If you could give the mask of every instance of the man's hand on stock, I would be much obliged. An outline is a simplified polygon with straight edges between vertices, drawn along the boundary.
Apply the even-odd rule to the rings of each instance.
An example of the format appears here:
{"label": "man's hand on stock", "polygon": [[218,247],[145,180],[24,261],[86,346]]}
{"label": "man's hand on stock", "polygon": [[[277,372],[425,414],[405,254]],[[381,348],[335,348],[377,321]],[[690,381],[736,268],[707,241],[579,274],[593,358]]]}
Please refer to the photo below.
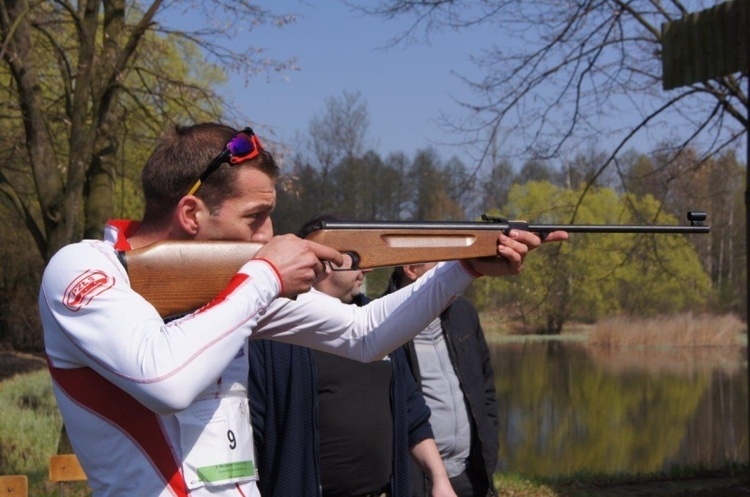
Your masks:
{"label": "man's hand on stock", "polygon": [[279,296],[294,299],[297,295],[309,291],[318,274],[325,272],[324,261],[330,261],[336,264],[343,264],[343,257],[338,251],[320,244],[299,238],[291,234],[274,237],[257,252],[254,257],[267,260],[275,266],[282,280],[282,290]]}
{"label": "man's hand on stock", "polygon": [[543,241],[534,233],[528,231],[512,229],[508,235],[500,234],[498,238],[498,257],[486,257],[466,260],[466,264],[477,273],[488,276],[507,276],[519,274],[523,268],[523,263],[527,254],[538,247],[543,243],[568,240],[568,233],[564,231],[556,231],[549,233]]}

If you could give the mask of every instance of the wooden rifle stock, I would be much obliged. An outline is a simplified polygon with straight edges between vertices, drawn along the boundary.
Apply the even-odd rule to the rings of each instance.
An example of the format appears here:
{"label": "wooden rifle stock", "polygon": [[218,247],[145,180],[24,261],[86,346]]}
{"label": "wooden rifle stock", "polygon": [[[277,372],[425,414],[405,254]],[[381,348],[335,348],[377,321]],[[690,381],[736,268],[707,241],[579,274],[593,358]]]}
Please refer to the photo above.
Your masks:
{"label": "wooden rifle stock", "polygon": [[[357,268],[364,269],[395,266],[415,263],[496,256],[498,234],[513,229],[532,231],[543,237],[548,233],[561,230],[573,233],[708,233],[710,228],[703,225],[706,215],[702,212],[689,212],[690,226],[608,225],[567,225],[533,224],[484,216],[484,222],[399,222],[321,221],[318,229],[307,235],[307,239],[351,255]],[[261,244],[238,241],[163,241],[143,248],[120,252],[120,257],[128,271],[132,288],[152,304],[164,318],[195,310],[207,303],[223,290],[240,267],[260,249]]]}
{"label": "wooden rifle stock", "polygon": [[[128,271],[132,288],[153,305],[163,317],[175,316],[196,309],[210,301],[224,289],[234,275],[260,248],[261,244],[238,241],[176,241],[168,240],[137,249],[121,252],[120,257]],[[474,233],[444,230],[411,230],[401,233],[392,233],[387,230],[323,229],[310,234],[307,239],[350,254],[360,269],[405,265],[412,263],[462,259],[497,255],[497,243],[498,231],[481,230]]]}
{"label": "wooden rifle stock", "polygon": [[154,306],[162,317],[176,316],[196,309],[207,303],[220,293],[243,264],[252,258],[262,245],[257,243],[233,241],[182,241],[166,240],[142,248],[120,252],[119,255],[125,266],[129,275],[131,287]]}

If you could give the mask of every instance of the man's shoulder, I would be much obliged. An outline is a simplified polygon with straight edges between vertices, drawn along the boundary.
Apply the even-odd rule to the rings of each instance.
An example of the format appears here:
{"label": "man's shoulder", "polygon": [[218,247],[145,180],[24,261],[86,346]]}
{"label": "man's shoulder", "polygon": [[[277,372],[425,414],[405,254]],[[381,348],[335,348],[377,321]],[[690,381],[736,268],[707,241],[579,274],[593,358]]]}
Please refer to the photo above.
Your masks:
{"label": "man's shoulder", "polygon": [[374,300],[363,293],[359,293],[353,297],[352,304],[353,304],[360,307],[365,305]]}
{"label": "man's shoulder", "polygon": [[82,240],[65,245],[56,252],[53,256],[53,258],[61,254],[67,254],[91,251],[99,251],[103,250],[111,252],[115,250],[112,243],[108,241],[97,239],[84,239]]}
{"label": "man's shoulder", "polygon": [[441,317],[443,328],[449,335],[454,336],[470,333],[478,336],[479,334],[483,332],[478,312],[472,303],[467,298],[459,297],[445,310]]}
{"label": "man's shoulder", "polygon": [[472,302],[466,298],[462,296],[458,296],[450,305],[448,308],[448,312],[457,312],[470,313],[474,315],[478,315],[478,313]]}
{"label": "man's shoulder", "polygon": [[100,240],[84,240],[67,245],[58,250],[51,258],[45,270],[47,272],[63,271],[67,268],[72,269],[81,265],[85,267],[92,266],[96,266],[103,261],[111,262],[118,259],[116,257],[116,252],[111,244]]}
{"label": "man's shoulder", "polygon": [[287,359],[291,360],[294,356],[301,355],[307,355],[312,351],[309,348],[298,345],[266,339],[251,339],[248,343],[250,350],[262,354],[273,355],[279,358]]}
{"label": "man's shoulder", "polygon": [[388,355],[395,365],[401,365],[406,364],[408,365],[406,352],[404,346],[400,346],[394,350]]}

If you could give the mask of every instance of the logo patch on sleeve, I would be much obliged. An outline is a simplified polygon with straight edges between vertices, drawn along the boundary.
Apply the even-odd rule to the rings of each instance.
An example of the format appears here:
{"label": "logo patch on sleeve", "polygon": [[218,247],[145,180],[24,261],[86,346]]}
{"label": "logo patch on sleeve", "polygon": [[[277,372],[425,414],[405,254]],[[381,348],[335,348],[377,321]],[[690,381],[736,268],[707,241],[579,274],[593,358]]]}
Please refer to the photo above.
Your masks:
{"label": "logo patch on sleeve", "polygon": [[63,297],[63,304],[72,311],[77,311],[91,302],[93,298],[111,288],[115,282],[115,278],[99,270],[88,270],[76,278],[67,288]]}

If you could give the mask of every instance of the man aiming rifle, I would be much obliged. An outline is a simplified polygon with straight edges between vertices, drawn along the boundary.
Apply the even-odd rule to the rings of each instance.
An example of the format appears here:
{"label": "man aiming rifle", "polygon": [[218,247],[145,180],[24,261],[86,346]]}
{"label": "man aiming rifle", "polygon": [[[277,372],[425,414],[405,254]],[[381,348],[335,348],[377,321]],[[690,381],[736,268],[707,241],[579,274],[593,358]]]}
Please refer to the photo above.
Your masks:
{"label": "man aiming rifle", "polygon": [[[417,283],[363,307],[349,306],[309,289],[328,261],[341,265],[344,256],[335,249],[290,235],[274,237],[270,215],[276,204],[275,183],[279,168],[250,128],[240,131],[216,123],[176,128],[164,136],[145,165],[142,180],[147,207],[142,222],[112,221],[106,228],[104,241],[86,240],[63,248],[52,258],[45,271],[39,297],[46,352],[56,398],[72,444],[96,497],[259,496],[247,397],[247,339],[266,338],[307,346],[363,361],[379,359],[417,334],[477,277],[515,275],[522,270],[525,256],[543,242],[534,233],[516,229],[496,234],[492,257],[440,264]],[[238,268],[223,288],[193,312],[166,322],[154,305],[131,287],[131,276],[119,255],[167,240],[189,241],[228,240],[258,243],[258,251]],[[197,283],[183,280],[183,294],[199,290]],[[548,234],[547,241],[565,240],[566,232]],[[170,278],[180,280],[184,275],[171,273]]]}

